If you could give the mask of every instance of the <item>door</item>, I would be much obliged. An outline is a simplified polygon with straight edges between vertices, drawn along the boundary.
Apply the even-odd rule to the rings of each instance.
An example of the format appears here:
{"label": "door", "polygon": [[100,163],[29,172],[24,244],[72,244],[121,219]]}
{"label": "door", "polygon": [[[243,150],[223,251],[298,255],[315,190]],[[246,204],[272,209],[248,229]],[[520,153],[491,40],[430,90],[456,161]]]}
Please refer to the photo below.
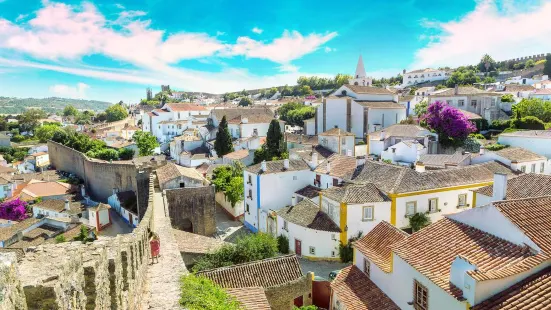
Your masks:
{"label": "door", "polygon": [[129,213],[129,223],[132,228],[133,226],[133,215]]}
{"label": "door", "polygon": [[295,239],[295,253],[299,256],[301,256],[302,255],[301,240]]}

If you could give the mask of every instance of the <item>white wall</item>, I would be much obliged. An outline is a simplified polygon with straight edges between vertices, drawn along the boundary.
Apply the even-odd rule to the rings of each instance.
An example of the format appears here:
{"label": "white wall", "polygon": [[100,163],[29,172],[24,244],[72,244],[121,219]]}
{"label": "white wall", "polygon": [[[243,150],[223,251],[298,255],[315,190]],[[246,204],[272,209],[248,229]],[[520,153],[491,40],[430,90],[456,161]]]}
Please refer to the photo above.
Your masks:
{"label": "white wall", "polygon": [[406,203],[410,201],[417,201],[417,213],[424,213],[428,210],[429,198],[438,198],[438,207],[442,212],[432,213],[428,215],[433,223],[442,218],[443,214],[450,214],[460,212],[464,210],[464,208],[457,208],[458,202],[458,194],[467,194],[467,204],[471,205],[472,203],[473,192],[471,190],[475,189],[480,187],[472,187],[472,188],[453,190],[427,194],[423,194],[405,197],[396,197],[396,227],[402,228],[409,226],[409,219],[405,217],[406,213]]}
{"label": "white wall", "polygon": [[242,200],[238,202],[232,207],[231,203],[227,200],[225,194],[222,192],[217,192],[215,195],[215,199],[217,203],[221,205],[225,210],[233,216],[236,217],[242,216],[244,213],[244,201]]}
{"label": "white wall", "polygon": [[101,226],[102,226],[106,225],[110,223],[109,210],[100,210],[98,213],[99,218],[99,222]]}
{"label": "white wall", "polygon": [[[336,126],[341,129],[346,130],[347,126],[346,125],[346,113],[347,99],[326,99],[326,131]],[[321,124],[323,127],[323,118]],[[319,133],[323,132],[322,129]]]}
{"label": "white wall", "polygon": [[[289,240],[289,250],[296,253],[295,243],[295,239],[301,240],[302,256],[321,258],[338,258],[339,232],[330,232],[311,229],[289,222],[287,222],[288,228],[288,232],[283,229],[284,218],[277,216],[277,234],[286,236]],[[309,249],[310,245],[315,248],[315,255],[310,254]],[[326,278],[329,275],[319,275]]]}
{"label": "white wall", "polygon": [[551,159],[551,139],[543,139],[526,136],[521,137],[517,137],[500,135],[498,138],[498,143],[511,146],[524,148],[528,150],[546,157]]}
{"label": "white wall", "polygon": [[[420,157],[420,155],[428,153],[426,148],[418,149],[416,145],[408,146],[405,143],[401,142],[392,146],[391,146],[385,151],[381,152],[381,158],[385,160],[391,160],[395,164],[398,162],[415,163]],[[393,153],[393,149],[395,150]]]}
{"label": "white wall", "polygon": [[[406,118],[406,109],[402,108],[398,109],[378,109],[370,108],[368,112],[368,118],[369,132],[377,131],[374,129],[380,130],[381,128],[385,128],[398,123]],[[379,124],[381,127],[375,128],[374,124]]]}
{"label": "white wall", "polygon": [[[362,232],[362,236],[367,234],[369,232],[378,224],[382,221],[390,222],[391,214],[391,201],[381,202],[349,205],[347,207],[347,224],[348,228],[347,235],[348,238],[355,236],[360,231]],[[362,221],[363,216],[362,212],[364,206],[373,206],[374,208],[373,215],[374,213],[374,219],[371,221]]]}
{"label": "white wall", "polygon": [[365,108],[356,102],[352,100],[351,107],[351,132],[355,135],[357,139],[361,139],[365,138],[364,125],[364,110]]}

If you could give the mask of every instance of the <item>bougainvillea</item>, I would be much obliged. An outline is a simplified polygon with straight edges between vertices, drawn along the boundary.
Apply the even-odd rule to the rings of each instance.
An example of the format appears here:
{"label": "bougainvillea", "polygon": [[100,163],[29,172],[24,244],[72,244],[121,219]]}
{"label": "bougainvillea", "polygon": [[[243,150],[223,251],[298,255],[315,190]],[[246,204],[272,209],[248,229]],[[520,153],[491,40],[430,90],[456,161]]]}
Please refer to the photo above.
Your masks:
{"label": "bougainvillea", "polygon": [[422,119],[426,122],[428,127],[436,132],[439,136],[440,142],[444,144],[461,144],[472,133],[476,131],[476,127],[462,112],[455,108],[448,105],[444,102],[436,101],[427,107],[427,112]]}
{"label": "bougainvillea", "polygon": [[8,220],[19,221],[23,220],[27,218],[26,212],[26,208],[27,202],[20,200],[18,197],[17,199],[0,204],[0,218]]}

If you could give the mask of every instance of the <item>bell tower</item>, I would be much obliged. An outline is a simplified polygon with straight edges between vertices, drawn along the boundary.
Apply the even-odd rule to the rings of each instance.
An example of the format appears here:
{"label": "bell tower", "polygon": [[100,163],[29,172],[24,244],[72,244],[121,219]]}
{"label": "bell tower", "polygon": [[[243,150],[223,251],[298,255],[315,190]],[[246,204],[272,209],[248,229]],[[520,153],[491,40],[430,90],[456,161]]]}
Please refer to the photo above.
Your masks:
{"label": "bell tower", "polygon": [[367,78],[362,56],[360,54],[353,79],[349,80],[349,84],[364,86],[371,86],[372,84],[372,78],[368,76]]}

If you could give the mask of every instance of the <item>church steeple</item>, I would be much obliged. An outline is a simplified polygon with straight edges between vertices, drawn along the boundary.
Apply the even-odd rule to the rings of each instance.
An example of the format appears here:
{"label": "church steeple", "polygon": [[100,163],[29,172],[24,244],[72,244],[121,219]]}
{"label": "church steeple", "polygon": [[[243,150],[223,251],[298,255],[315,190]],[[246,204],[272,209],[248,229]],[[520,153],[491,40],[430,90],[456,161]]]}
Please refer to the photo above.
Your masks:
{"label": "church steeple", "polygon": [[362,57],[361,53],[358,60],[354,79],[355,78],[362,78],[366,77],[366,74]]}

